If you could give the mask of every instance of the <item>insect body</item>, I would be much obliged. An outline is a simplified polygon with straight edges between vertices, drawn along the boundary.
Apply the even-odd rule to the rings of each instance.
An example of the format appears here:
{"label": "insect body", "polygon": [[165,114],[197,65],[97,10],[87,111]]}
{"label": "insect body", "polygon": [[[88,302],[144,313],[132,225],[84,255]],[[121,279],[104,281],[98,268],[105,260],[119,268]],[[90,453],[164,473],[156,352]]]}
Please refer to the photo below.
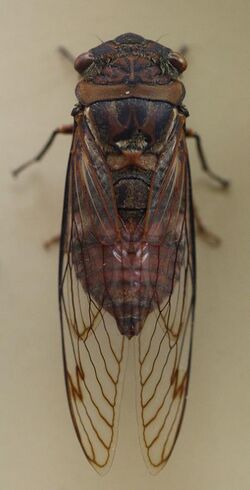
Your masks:
{"label": "insect body", "polygon": [[75,67],[82,77],[75,90],[79,102],[73,111],[75,123],[66,184],[61,250],[59,283],[66,383],[71,413],[79,440],[90,463],[100,472],[105,472],[112,462],[117,432],[118,416],[128,339],[134,339],[136,359],[138,421],[141,445],[146,462],[153,472],[160,470],[170,455],[180,428],[186,397],[190,365],[190,348],[193,320],[195,273],[191,191],[188,159],[185,138],[185,117],[188,113],[182,104],[185,92],[184,87],[178,76],[187,67],[184,58],[159,44],[133,34],[125,34],[76,58]]}
{"label": "insect body", "polygon": [[[180,428],[185,407],[189,379],[195,295],[195,253],[193,211],[185,123],[188,113],[183,104],[185,89],[178,76],[187,68],[184,57],[159,44],[134,34],[124,34],[81,55],[75,60],[75,67],[82,77],[76,87],[78,103],[73,110],[74,126],[60,128],[53,133],[48,143],[35,159],[41,158],[57,133],[73,132],[73,136],[66,181],[60,253],[59,290],[65,376],[69,404],[72,418],[79,441],[88,460],[99,473],[106,473],[112,462],[117,439],[119,413],[128,344],[134,344],[137,399],[137,416],[141,446],[144,458],[151,472],[156,473],[165,465],[174,447]],[[196,137],[203,166],[209,173],[197,135],[191,134]],[[17,169],[17,173],[31,162]],[[211,174],[224,185],[223,180]]]}

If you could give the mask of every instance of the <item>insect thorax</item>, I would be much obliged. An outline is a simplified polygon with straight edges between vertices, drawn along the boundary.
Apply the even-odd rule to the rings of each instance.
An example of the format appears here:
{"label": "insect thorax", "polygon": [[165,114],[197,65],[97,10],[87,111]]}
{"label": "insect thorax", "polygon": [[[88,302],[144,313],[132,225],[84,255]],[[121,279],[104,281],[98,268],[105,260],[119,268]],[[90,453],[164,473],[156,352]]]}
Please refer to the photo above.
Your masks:
{"label": "insect thorax", "polygon": [[124,100],[106,101],[100,101],[93,104],[85,110],[87,121],[96,141],[101,148],[108,166],[111,172],[118,211],[123,221],[138,223],[144,216],[147,208],[148,198],[152,178],[157,167],[158,158],[164,147],[174,111],[172,106],[166,102],[152,101],[136,98],[129,98]]}

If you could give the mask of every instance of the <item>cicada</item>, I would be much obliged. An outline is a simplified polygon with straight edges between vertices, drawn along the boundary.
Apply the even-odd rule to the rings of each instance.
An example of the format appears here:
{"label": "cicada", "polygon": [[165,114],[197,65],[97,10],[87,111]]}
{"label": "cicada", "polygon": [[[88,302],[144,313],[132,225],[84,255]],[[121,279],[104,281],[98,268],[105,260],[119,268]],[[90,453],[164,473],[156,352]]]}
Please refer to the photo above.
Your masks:
{"label": "cicada", "polygon": [[73,133],[67,173],[60,244],[59,295],[64,368],[68,400],[72,419],[79,442],[89,462],[102,475],[111,467],[117,441],[119,414],[128,348],[132,343],[135,353],[134,371],[136,382],[136,402],[140,444],[145,461],[153,474],[162,469],[172,452],[180,430],[186,403],[190,372],[196,285],[194,219],[190,173],[186,136],[192,136],[196,139],[203,168],[223,185],[227,182],[215,176],[207,166],[198,135],[186,129],[187,110],[183,103],[185,89],[180,77],[187,66],[184,56],[158,43],[128,32],[75,58],[75,68],[81,77],[76,87],[77,103],[72,112],[75,124],[57,129],[36,158],[19,168],[16,172],[42,157],[58,133]]}

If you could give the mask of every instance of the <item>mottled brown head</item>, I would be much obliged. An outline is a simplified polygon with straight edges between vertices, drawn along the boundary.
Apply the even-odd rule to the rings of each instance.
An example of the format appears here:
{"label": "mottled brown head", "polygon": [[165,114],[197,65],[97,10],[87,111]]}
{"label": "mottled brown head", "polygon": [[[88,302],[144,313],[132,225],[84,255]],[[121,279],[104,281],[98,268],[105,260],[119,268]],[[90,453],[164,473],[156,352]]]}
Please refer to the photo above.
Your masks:
{"label": "mottled brown head", "polygon": [[85,53],[78,56],[75,62],[75,68],[81,75],[84,80],[99,84],[120,84],[122,83],[130,85],[141,83],[161,85],[162,84],[168,84],[177,79],[182,72],[186,69],[187,65],[185,58],[181,55],[172,51],[168,48],[156,42],[146,39],[141,36],[131,33],[127,33],[117,37],[113,40],[107,41]]}

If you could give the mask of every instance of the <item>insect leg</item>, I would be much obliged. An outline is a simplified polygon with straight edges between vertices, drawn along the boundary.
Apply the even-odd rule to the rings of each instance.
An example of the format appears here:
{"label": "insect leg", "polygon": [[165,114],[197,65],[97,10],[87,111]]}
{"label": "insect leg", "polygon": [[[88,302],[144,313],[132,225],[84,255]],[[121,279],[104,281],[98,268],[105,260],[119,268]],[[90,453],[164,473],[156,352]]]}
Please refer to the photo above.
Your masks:
{"label": "insect leg", "polygon": [[205,242],[212,246],[216,247],[220,245],[221,241],[219,237],[206,228],[206,227],[203,223],[196,206],[194,204],[194,211],[195,225],[197,233]]}
{"label": "insect leg", "polygon": [[73,132],[73,126],[72,124],[70,125],[64,125],[55,129],[51,134],[48,140],[37,155],[30,160],[24,163],[12,171],[12,176],[16,176],[25,169],[34,163],[35,163],[41,160],[48,150],[52,144],[57,134],[72,134]]}
{"label": "insect leg", "polygon": [[230,183],[229,181],[217,175],[210,169],[206,159],[204,153],[201,142],[201,139],[199,134],[190,129],[186,129],[185,131],[186,137],[190,137],[195,139],[197,150],[202,168],[208,175],[211,178],[217,181],[224,189],[229,187]]}
{"label": "insect leg", "polygon": [[60,241],[60,236],[59,234],[52,237],[52,238],[44,242],[43,245],[45,249],[49,249],[54,245],[59,243]]}
{"label": "insect leg", "polygon": [[73,55],[72,54],[68,49],[63,46],[59,46],[58,50],[62,56],[64,56],[73,66],[74,64],[74,62],[76,57]]}

